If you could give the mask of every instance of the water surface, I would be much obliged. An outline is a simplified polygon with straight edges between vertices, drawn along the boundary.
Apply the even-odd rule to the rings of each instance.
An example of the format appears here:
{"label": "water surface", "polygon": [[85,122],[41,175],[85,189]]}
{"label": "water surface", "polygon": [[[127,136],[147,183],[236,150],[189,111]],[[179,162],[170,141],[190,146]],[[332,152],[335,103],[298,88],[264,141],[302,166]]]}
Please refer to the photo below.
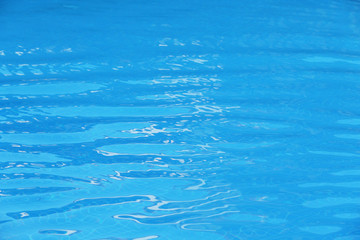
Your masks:
{"label": "water surface", "polygon": [[360,100],[360,2],[347,0],[311,1],[247,1],[122,1],[70,0],[28,1],[21,0],[0,2],[0,240],[77,240],[224,239],[229,240],[242,239],[257,240],[308,239],[351,240],[360,239],[360,149]]}

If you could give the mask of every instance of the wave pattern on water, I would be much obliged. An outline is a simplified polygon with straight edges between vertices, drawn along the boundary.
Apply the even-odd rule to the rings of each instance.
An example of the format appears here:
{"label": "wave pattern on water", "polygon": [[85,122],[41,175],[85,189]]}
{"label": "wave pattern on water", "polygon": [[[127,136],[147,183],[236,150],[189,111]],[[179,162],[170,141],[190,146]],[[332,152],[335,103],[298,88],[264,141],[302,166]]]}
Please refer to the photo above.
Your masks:
{"label": "wave pattern on water", "polygon": [[317,1],[186,1],[176,3],[160,0],[153,2],[123,1],[19,1],[0,2],[0,5],[0,131],[0,240],[50,239],[95,240],[205,239],[324,239],[347,240],[360,238],[359,224],[360,214],[359,120],[360,2],[347,0]]}

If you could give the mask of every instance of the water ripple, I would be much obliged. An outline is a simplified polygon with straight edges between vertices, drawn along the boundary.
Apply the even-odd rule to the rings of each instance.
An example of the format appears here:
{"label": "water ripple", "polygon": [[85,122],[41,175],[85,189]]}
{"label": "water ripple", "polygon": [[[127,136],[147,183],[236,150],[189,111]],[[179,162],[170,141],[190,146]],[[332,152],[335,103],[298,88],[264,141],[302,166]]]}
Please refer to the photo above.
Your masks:
{"label": "water ripple", "polygon": [[65,1],[2,1],[0,5],[0,78],[0,240],[48,239],[99,240],[202,239],[269,239],[358,239],[360,178],[359,157],[360,121],[359,114],[360,4],[355,1],[249,1],[193,1],[174,4],[168,1]]}

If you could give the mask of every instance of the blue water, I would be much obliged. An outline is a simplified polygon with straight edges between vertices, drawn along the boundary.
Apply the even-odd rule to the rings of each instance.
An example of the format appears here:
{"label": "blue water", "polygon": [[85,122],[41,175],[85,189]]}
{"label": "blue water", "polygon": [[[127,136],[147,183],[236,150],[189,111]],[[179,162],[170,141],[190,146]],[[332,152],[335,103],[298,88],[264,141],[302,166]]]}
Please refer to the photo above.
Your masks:
{"label": "blue water", "polygon": [[360,240],[360,3],[354,0],[303,1],[275,0],[207,1],[193,0],[174,1],[54,0],[0,1],[0,240],[7,240],[199,240],[245,240]]}

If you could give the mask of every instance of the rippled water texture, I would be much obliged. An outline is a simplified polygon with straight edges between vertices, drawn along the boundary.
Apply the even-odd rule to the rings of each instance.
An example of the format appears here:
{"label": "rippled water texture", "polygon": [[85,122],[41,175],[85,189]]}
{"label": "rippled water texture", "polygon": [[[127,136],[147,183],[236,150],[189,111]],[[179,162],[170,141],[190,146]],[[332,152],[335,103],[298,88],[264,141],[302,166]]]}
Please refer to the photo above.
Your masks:
{"label": "rippled water texture", "polygon": [[260,0],[223,1],[217,0],[168,1],[62,0],[0,1],[0,240],[7,240],[206,240],[291,240],[355,240],[360,238],[360,2],[347,0],[312,1]]}

